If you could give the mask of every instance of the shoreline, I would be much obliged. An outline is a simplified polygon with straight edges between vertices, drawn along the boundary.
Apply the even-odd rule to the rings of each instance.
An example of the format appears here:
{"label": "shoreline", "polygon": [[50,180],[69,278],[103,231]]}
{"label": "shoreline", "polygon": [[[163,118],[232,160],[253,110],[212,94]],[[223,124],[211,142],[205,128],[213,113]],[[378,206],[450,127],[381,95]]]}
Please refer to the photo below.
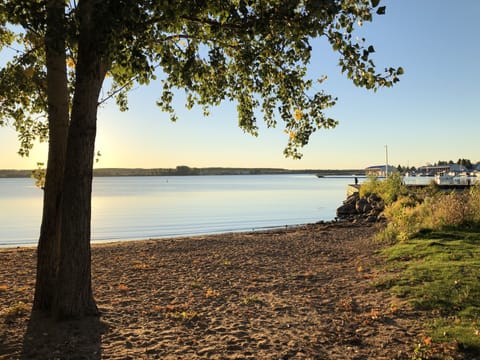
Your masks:
{"label": "shoreline", "polygon": [[[185,234],[145,237],[147,238],[118,238],[102,240],[91,240],[91,246],[114,244],[119,244],[124,242],[159,241],[172,239],[193,238],[209,236],[213,236],[235,234],[254,234],[285,229],[295,229],[293,228],[319,224],[335,224],[344,220],[333,220],[325,221],[321,220],[314,223],[307,223],[288,225],[282,225],[253,228],[249,230],[242,229],[226,231],[220,230],[217,232],[212,232],[189,234]],[[38,240],[35,244],[0,244],[0,253],[2,250],[30,248],[36,249]]]}
{"label": "shoreline", "polygon": [[[125,242],[140,241],[157,241],[173,239],[192,238],[221,235],[238,234],[254,234],[268,231],[272,231],[284,229],[289,229],[301,226],[306,226],[316,224],[314,223],[304,223],[306,224],[286,225],[282,225],[262,227],[257,229],[253,228],[250,230],[239,230],[221,231],[210,233],[204,233],[181,235],[183,234],[175,235],[156,236],[145,238],[133,238],[117,239],[95,240],[91,240],[90,244],[92,247],[97,245],[120,244]],[[27,248],[37,249],[37,243],[33,244],[12,244],[12,245],[0,243],[0,251],[7,249],[21,249]],[[317,223],[334,223],[335,219],[331,221],[321,221]]]}
{"label": "shoreline", "polygon": [[388,359],[410,359],[416,342],[421,338],[425,321],[388,294],[374,287],[382,260],[377,251],[383,247],[373,239],[380,224],[337,222],[266,231],[98,244],[92,246],[92,282],[101,317],[53,324],[50,319],[31,317],[26,309],[8,317],[5,313],[22,302],[27,310],[32,304],[35,272],[35,248],[23,248],[0,251],[0,310],[0,359],[20,358],[41,359],[54,355],[59,358],[117,359],[178,358],[201,359],[280,359],[352,359],[365,358]]}
{"label": "shoreline", "polygon": [[[222,167],[211,167],[199,168],[184,166],[178,166],[175,168],[95,168],[92,176],[97,177],[138,176],[211,176],[234,175],[283,175],[306,174],[320,174],[324,176],[334,175],[335,176],[353,176],[352,174],[364,173],[364,169],[295,169],[273,168],[244,168]],[[33,170],[23,169],[0,169],[0,178],[30,178]]]}

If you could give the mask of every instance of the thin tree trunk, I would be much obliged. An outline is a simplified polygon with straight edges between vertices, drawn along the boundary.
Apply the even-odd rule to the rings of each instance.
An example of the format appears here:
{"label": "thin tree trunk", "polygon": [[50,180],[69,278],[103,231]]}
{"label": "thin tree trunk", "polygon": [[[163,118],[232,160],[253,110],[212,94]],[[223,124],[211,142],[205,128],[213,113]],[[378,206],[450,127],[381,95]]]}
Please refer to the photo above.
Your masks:
{"label": "thin tree trunk", "polygon": [[61,210],[62,210],[60,259],[55,290],[54,313],[57,318],[72,318],[99,314],[93,295],[91,281],[91,262],[90,241],[92,180],[98,100],[106,69],[102,62],[101,54],[102,50],[97,40],[99,35],[96,31],[93,16],[93,1],[83,0],[79,3],[80,19],[80,27],[75,89],[68,138]]}
{"label": "thin tree trunk", "polygon": [[59,261],[60,225],[60,208],[69,117],[69,102],[67,80],[65,46],[65,2],[61,0],[47,1],[47,29],[45,45],[46,49],[47,83],[49,136],[48,158],[44,196],[42,221],[38,245],[37,260],[37,272],[33,310],[50,311],[52,306],[56,275]]}

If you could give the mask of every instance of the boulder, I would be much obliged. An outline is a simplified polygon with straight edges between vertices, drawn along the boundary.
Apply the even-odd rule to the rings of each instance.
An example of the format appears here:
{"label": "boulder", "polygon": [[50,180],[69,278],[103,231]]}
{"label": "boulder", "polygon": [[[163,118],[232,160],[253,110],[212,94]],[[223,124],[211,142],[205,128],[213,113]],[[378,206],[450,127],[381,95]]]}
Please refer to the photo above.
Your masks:
{"label": "boulder", "polygon": [[343,218],[347,218],[357,214],[356,205],[357,202],[359,197],[358,193],[353,193],[355,194],[350,195],[337,210],[336,213],[337,213],[337,217],[343,219]]}
{"label": "boulder", "polygon": [[382,199],[378,196],[374,194],[368,195],[370,196],[360,198],[359,194],[358,192],[349,196],[337,210],[337,218],[346,220],[375,222],[376,221],[381,220],[381,216],[384,209],[384,204]]}
{"label": "boulder", "polygon": [[354,204],[348,203],[345,204],[341,205],[336,211],[337,217],[342,218],[358,214]]}
{"label": "boulder", "polygon": [[367,213],[371,211],[372,209],[372,205],[369,203],[368,198],[359,198],[356,202],[355,207],[357,212],[361,214]]}

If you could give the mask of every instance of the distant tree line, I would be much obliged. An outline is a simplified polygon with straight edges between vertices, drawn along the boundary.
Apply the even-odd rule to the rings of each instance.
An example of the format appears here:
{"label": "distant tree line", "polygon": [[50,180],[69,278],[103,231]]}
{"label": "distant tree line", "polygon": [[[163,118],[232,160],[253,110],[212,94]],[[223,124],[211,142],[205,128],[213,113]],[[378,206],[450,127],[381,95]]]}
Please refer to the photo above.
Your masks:
{"label": "distant tree line", "polygon": [[[198,168],[182,165],[175,168],[151,168],[147,169],[139,168],[100,168],[93,171],[95,177],[135,176],[178,176],[223,175],[250,175],[283,174],[314,174],[324,176],[343,176],[363,173],[363,169],[300,169],[296,170],[277,168],[241,168],[219,167]],[[0,170],[0,178],[19,178],[32,177],[32,170]]]}
{"label": "distant tree line", "polygon": [[[433,164],[427,164],[430,166],[440,166],[451,165],[456,164],[464,166],[467,170],[472,170],[476,168],[480,163],[480,162],[473,163],[471,160],[462,158],[460,158],[455,162],[452,160],[447,161],[441,160]],[[398,164],[397,169],[400,173],[412,172],[418,170],[413,166],[411,167],[399,165]]]}
{"label": "distant tree line", "polygon": [[473,169],[480,164],[480,162],[475,163],[475,164],[470,161],[472,160],[461,158],[463,159],[458,159],[456,163],[451,160],[447,162],[448,161],[440,161],[437,163],[440,167],[440,165],[445,165],[458,164],[463,166],[469,170],[471,170]]}

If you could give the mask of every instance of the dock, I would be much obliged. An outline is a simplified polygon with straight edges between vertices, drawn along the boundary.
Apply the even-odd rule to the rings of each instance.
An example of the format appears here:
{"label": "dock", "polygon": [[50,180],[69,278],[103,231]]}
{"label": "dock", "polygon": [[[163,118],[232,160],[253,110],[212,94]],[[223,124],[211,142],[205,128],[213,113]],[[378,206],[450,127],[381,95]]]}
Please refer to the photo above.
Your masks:
{"label": "dock", "polygon": [[348,184],[347,187],[347,198],[356,193],[359,192],[360,186],[359,184]]}
{"label": "dock", "polygon": [[[435,184],[435,187],[440,190],[445,191],[463,191],[463,190],[471,188],[475,184]],[[406,184],[407,187],[413,189],[420,189],[425,188],[429,186],[431,186],[427,184]]]}
{"label": "dock", "polygon": [[[436,188],[442,191],[463,191],[469,189],[473,186],[475,186],[475,183],[467,184],[438,184],[434,183]],[[359,192],[361,185],[357,184],[348,184],[346,188],[347,198],[356,193]],[[404,184],[408,188],[413,190],[417,190],[431,186],[430,184]]]}

